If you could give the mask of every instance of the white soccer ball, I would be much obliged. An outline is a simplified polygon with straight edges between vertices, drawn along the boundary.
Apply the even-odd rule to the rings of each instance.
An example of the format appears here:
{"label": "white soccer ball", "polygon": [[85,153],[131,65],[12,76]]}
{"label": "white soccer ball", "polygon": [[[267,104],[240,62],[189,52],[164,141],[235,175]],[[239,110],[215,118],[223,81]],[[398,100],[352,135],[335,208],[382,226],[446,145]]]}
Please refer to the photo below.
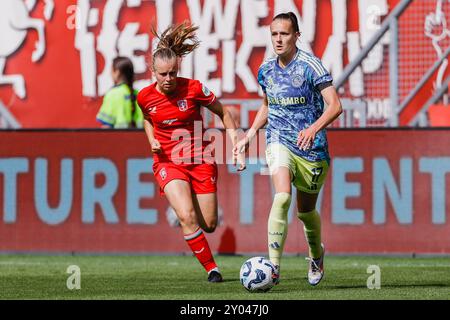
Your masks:
{"label": "white soccer ball", "polygon": [[245,289],[252,292],[265,292],[271,289],[274,285],[272,276],[275,269],[273,264],[270,261],[270,260],[264,257],[253,257],[244,262],[240,270],[240,280]]}

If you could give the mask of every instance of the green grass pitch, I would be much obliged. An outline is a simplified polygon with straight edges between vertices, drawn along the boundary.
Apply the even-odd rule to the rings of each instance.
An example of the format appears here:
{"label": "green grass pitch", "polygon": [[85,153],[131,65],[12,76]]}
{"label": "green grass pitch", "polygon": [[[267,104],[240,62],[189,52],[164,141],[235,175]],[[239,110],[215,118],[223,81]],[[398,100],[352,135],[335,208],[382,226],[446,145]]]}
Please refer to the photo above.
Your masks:
{"label": "green grass pitch", "polygon": [[[77,255],[73,256],[15,255],[0,255],[0,299],[95,299],[206,300],[212,299],[216,300],[266,300],[355,299],[450,299],[450,257],[424,257],[416,258],[377,256],[325,256],[325,277],[317,287],[311,287],[306,281],[307,263],[302,256],[296,257],[291,256],[283,258],[281,283],[266,293],[248,293],[239,283],[239,271],[242,264],[249,256],[217,256],[216,258],[224,277],[224,283],[208,283],[206,274],[194,257],[188,256],[97,256]],[[81,271],[81,290],[69,290],[65,284],[70,276],[67,272],[69,265],[78,265]],[[366,272],[369,265],[378,265],[381,271],[381,289],[367,289],[367,280],[372,275]]]}

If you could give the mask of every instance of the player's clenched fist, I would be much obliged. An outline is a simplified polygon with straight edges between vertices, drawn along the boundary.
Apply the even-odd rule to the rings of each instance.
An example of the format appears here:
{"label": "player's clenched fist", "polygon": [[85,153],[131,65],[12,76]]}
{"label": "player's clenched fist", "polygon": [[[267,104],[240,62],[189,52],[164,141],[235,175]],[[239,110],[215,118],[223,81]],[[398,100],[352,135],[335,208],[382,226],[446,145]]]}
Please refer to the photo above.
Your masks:
{"label": "player's clenched fist", "polygon": [[156,140],[153,140],[151,144],[152,152],[157,154],[161,152],[161,146],[158,140],[154,139]]}

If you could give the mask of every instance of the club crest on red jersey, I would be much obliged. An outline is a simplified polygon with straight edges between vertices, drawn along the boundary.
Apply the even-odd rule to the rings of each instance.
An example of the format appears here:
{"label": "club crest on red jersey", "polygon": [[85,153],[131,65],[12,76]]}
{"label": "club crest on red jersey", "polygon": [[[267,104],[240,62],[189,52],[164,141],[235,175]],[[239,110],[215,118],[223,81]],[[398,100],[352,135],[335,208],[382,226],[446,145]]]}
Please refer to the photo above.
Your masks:
{"label": "club crest on red jersey", "polygon": [[160,174],[161,178],[163,179],[161,180],[165,180],[167,176],[167,173],[165,168],[162,168],[162,169],[159,174]]}
{"label": "club crest on red jersey", "polygon": [[180,111],[184,112],[185,111],[188,109],[188,105],[187,100],[178,100],[177,103],[178,106]]}

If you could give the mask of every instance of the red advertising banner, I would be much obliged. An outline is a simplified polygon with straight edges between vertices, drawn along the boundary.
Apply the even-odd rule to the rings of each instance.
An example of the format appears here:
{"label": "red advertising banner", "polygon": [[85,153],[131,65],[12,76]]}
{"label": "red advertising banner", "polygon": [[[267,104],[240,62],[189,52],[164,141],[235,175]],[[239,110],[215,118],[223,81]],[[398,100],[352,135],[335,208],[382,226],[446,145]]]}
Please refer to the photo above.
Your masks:
{"label": "red advertising banner", "polygon": [[[189,251],[183,239],[181,229],[170,224],[170,208],[165,198],[161,197],[152,173],[152,160],[145,134],[140,131],[104,131],[87,130],[79,131],[0,131],[0,252],[38,252],[177,253]],[[450,199],[447,195],[450,177],[450,130],[351,130],[339,131],[333,130],[328,133],[332,159],[331,168],[319,199],[318,207],[322,217],[323,239],[329,253],[450,253]],[[266,235],[267,221],[273,193],[269,176],[265,174],[264,139],[259,139],[259,149],[253,149],[247,170],[239,174],[230,164],[219,164],[218,196],[222,222],[213,234],[207,235],[213,251],[221,253],[265,253],[267,245]],[[289,234],[285,249],[286,254],[306,253],[306,243],[293,202],[289,215]]]}

